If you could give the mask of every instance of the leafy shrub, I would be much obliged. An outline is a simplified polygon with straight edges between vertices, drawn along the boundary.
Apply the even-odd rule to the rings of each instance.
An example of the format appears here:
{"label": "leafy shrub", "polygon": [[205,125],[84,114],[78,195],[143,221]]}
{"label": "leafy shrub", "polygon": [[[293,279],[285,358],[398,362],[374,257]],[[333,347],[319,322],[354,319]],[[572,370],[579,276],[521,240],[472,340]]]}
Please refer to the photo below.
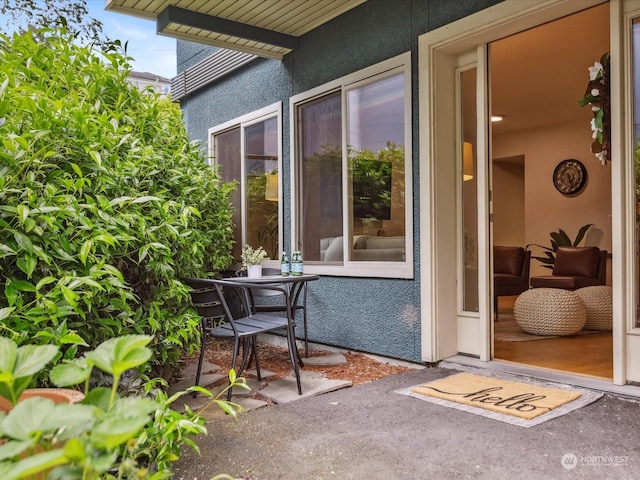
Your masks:
{"label": "leafy shrub", "polygon": [[[129,369],[142,366],[153,354],[147,346],[153,338],[143,335],[129,335],[108,340],[81,357],[55,365],[51,371],[51,381],[59,387],[84,384],[83,399],[78,403],[55,403],[36,389],[28,399],[19,398],[34,376],[54,358],[58,346],[25,344],[19,347],[11,340],[0,336],[0,399],[8,400],[7,415],[0,410],[0,478],[11,480],[19,478],[45,478],[37,474],[47,473],[47,478],[62,478],[69,480],[132,478],[158,480],[171,477],[171,464],[179,458],[183,444],[199,450],[191,437],[206,432],[203,417],[188,409],[182,414],[169,408],[184,392],[179,392],[170,397],[159,391],[154,400],[145,395],[122,397],[118,394],[118,386],[123,374]],[[232,369],[229,375],[230,385],[216,396],[201,387],[191,389],[206,394],[210,399],[201,411],[212,406],[218,406],[235,419],[239,405],[220,400],[230,386],[248,388],[245,379],[236,377]],[[112,387],[89,388],[89,380],[94,368],[112,377]]]}
{"label": "leafy shrub", "polygon": [[84,342],[93,347],[111,337],[127,334],[154,334],[152,365],[157,370],[175,365],[186,346],[197,345],[198,317],[188,306],[188,292],[179,279],[186,276],[202,276],[226,268],[231,260],[232,227],[229,195],[234,185],[222,183],[216,171],[208,166],[199,147],[189,141],[178,106],[148,91],[142,92],[128,82],[129,59],[119,51],[117,42],[104,52],[77,45],[65,30],[43,30],[9,37],[0,34],[0,289],[0,335],[13,337],[18,343],[32,342],[64,345],[59,354],[71,359]]}

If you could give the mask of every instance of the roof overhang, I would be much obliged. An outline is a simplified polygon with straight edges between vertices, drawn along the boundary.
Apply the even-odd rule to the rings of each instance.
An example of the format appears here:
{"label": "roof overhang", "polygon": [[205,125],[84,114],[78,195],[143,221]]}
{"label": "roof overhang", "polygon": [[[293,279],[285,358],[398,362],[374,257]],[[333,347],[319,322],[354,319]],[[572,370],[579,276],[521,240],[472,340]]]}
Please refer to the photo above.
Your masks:
{"label": "roof overhang", "polygon": [[144,18],[156,21],[157,33],[181,39],[249,53],[263,57],[280,59],[285,55],[298,47],[299,37],[351,9],[365,2],[366,0],[213,0],[206,1],[180,0],[104,0],[106,10]]}

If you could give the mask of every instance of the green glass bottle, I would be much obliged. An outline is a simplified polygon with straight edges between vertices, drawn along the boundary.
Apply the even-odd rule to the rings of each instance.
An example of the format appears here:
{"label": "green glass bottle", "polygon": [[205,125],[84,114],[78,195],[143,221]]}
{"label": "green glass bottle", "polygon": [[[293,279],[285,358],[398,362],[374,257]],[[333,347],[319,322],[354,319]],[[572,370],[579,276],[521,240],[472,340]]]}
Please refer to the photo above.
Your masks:
{"label": "green glass bottle", "polygon": [[300,251],[292,251],[291,268],[291,275],[295,276],[299,276],[303,275],[303,264],[302,255]]}
{"label": "green glass bottle", "polygon": [[281,275],[284,276],[289,276],[291,272],[291,266],[290,264],[288,255],[286,251],[282,251],[281,262]]}

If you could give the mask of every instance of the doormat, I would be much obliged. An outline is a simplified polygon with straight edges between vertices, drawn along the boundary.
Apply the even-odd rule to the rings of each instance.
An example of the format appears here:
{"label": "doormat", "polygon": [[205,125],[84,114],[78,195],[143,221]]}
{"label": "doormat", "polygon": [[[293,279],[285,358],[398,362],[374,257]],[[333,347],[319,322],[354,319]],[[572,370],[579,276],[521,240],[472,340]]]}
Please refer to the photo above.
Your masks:
{"label": "doormat", "polygon": [[589,404],[600,398],[602,394],[584,389],[562,385],[537,382],[527,378],[526,382],[479,375],[463,372],[430,382],[400,390],[395,392],[440,405],[476,414],[522,427],[530,427],[560,416]]}
{"label": "doormat", "polygon": [[[499,320],[494,323],[494,339],[498,341],[511,342],[519,342],[537,340],[542,340],[562,337],[558,335],[537,335],[524,332],[520,326],[518,325],[513,317],[509,318],[508,316],[500,315]],[[575,336],[600,333],[604,333],[602,331],[594,330],[582,330],[570,336]]]}

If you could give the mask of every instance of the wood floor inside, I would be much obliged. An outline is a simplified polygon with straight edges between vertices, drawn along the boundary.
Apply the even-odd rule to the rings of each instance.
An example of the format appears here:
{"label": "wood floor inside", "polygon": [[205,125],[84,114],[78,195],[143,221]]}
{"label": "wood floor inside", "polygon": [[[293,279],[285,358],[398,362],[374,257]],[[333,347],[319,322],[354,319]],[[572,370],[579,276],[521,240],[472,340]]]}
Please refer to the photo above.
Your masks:
{"label": "wood floor inside", "polygon": [[[494,359],[556,370],[608,379],[612,379],[613,373],[613,355],[612,336],[611,331],[586,335],[562,337],[539,340],[515,342],[494,341]],[[498,307],[498,322],[501,316],[513,314],[513,307],[516,297],[500,297]]]}

